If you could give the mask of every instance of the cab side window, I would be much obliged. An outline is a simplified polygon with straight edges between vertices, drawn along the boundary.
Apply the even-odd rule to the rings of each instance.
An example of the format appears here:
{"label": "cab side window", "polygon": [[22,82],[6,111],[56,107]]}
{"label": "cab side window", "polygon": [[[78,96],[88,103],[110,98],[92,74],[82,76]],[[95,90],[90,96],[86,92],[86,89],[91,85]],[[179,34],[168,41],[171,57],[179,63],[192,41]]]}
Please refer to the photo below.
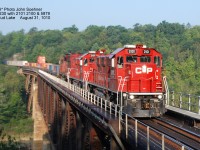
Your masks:
{"label": "cab side window", "polygon": [[86,59],[84,59],[84,66],[87,66],[88,62],[88,60]]}
{"label": "cab side window", "polygon": [[160,62],[160,57],[159,56],[155,56],[154,59],[154,63],[158,66],[156,67],[160,67],[161,63]]}
{"label": "cab side window", "polygon": [[123,68],[123,58],[124,57],[120,56],[118,57],[117,58],[117,64],[118,68]]}

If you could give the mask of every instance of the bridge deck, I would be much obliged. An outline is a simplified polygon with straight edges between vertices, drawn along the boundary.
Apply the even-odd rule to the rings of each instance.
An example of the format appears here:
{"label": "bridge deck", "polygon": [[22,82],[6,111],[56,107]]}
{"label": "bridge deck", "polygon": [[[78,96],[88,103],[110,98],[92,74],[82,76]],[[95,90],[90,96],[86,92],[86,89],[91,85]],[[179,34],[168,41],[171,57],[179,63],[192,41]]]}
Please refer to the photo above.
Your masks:
{"label": "bridge deck", "polygon": [[166,106],[166,109],[180,114],[190,117],[195,119],[200,120],[200,114],[194,113],[186,110],[171,106],[167,105],[169,106]]}

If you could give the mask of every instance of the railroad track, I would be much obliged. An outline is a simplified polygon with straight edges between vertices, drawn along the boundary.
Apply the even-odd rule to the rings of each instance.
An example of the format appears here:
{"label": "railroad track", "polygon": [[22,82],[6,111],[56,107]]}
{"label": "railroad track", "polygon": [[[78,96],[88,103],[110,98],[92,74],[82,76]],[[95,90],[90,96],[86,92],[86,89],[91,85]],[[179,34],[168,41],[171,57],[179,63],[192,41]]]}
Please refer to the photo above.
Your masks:
{"label": "railroad track", "polygon": [[[175,140],[176,140],[193,149],[200,149],[200,135],[197,133],[193,132],[181,127],[166,121],[161,118],[160,119],[156,118],[157,119],[140,120],[141,122],[154,129],[170,137]],[[170,144],[169,142],[168,144]]]}

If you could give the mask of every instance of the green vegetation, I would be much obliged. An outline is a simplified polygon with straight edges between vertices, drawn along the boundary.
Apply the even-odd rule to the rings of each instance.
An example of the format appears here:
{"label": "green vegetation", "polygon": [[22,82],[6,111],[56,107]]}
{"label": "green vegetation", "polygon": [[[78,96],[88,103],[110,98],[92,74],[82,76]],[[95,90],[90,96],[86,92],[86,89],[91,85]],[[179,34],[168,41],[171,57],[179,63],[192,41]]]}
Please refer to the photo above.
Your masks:
{"label": "green vegetation", "polygon": [[[47,62],[58,63],[61,56],[66,53],[75,52],[79,52],[83,53],[89,50],[105,49],[110,52],[126,44],[134,44],[141,43],[151,47],[155,48],[163,54],[164,58],[164,66],[165,74],[168,79],[170,89],[173,89],[187,93],[200,95],[200,69],[200,26],[191,26],[190,24],[184,25],[177,23],[170,23],[163,21],[156,26],[149,24],[144,25],[136,24],[131,28],[126,28],[119,25],[117,26],[107,26],[109,27],[92,25],[88,26],[84,31],[80,31],[75,25],[63,29],[62,31],[58,30],[44,30],[40,31],[35,27],[30,29],[26,34],[24,30],[9,33],[5,35],[0,34],[0,60],[3,60],[7,58],[11,58],[12,55],[19,52],[23,60],[27,60],[31,62],[36,62],[37,55],[43,55],[47,57]],[[0,65],[0,126],[4,126],[5,130],[8,130],[12,128],[12,131],[17,133],[24,132],[29,132],[32,130],[31,125],[31,119],[28,119],[25,107],[25,99],[23,98],[24,84],[23,77],[17,76],[16,69]]]}
{"label": "green vegetation", "polygon": [[119,25],[117,26],[107,26],[109,27],[92,25],[88,26],[84,31],[80,31],[75,25],[65,28],[61,31],[57,30],[44,30],[40,31],[35,27],[31,28],[27,34],[22,30],[16,32],[12,32],[5,35],[0,34],[0,59],[11,57],[15,53],[21,53],[25,60],[35,62],[38,55],[45,55],[47,59],[47,62],[58,63],[60,57],[66,53],[75,52],[81,52],[83,53],[89,50],[103,49],[107,49],[107,53],[126,44],[133,44],[142,43],[150,47],[155,48],[163,54],[164,58],[164,64],[169,83],[171,89],[176,89],[177,91],[181,91],[193,94],[200,94],[200,90],[198,88],[200,85],[200,60],[199,62],[200,54],[200,26],[191,26],[190,24],[184,25],[177,23],[170,23],[163,21],[156,26],[149,24],[144,25],[136,24],[131,28],[128,29]]}
{"label": "green vegetation", "polygon": [[[0,76],[0,134],[1,132],[0,139],[0,149],[4,148],[7,149],[4,146],[11,146],[15,146],[16,144],[15,140],[9,135],[12,135],[13,137],[20,138],[21,135],[22,136],[30,135],[32,133],[33,127],[33,122],[29,115],[27,114],[26,109],[26,99],[24,87],[24,78],[16,73],[17,69],[17,68],[7,66],[3,65],[0,65],[0,71],[1,69]],[[11,144],[6,145],[5,141],[6,141]],[[4,136],[3,131],[8,135]],[[7,147],[8,150],[9,148],[10,147]],[[10,148],[10,149],[14,148],[12,147]],[[9,138],[4,138],[7,137]]]}

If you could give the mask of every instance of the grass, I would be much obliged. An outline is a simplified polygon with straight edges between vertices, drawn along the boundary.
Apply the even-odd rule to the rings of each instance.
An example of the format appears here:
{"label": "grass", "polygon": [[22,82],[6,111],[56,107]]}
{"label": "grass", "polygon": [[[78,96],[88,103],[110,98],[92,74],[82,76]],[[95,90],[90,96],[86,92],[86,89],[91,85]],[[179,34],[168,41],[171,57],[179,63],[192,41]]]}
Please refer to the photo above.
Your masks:
{"label": "grass", "polygon": [[33,122],[32,118],[27,118],[25,119],[21,119],[17,120],[15,119],[11,119],[11,121],[9,123],[1,125],[4,129],[4,132],[8,134],[13,136],[14,137],[18,140],[22,140],[20,139],[26,140],[30,140],[28,139],[32,138],[33,128]]}

